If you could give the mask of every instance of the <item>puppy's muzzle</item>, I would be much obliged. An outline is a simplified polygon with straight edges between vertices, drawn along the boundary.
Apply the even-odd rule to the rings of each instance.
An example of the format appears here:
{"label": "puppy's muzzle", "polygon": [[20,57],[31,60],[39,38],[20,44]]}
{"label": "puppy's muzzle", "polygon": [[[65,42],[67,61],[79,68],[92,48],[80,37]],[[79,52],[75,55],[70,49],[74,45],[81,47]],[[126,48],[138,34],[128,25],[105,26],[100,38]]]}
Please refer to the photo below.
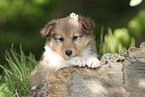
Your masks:
{"label": "puppy's muzzle", "polygon": [[70,50],[66,50],[65,53],[67,56],[71,56],[72,55],[72,51]]}

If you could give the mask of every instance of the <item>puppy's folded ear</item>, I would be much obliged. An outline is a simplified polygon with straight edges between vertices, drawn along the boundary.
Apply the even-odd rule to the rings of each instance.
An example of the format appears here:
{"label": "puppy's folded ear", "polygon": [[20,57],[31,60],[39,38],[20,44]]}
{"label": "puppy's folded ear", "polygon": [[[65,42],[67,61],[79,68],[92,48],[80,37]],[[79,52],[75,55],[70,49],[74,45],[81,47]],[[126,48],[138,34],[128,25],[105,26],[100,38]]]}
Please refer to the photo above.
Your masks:
{"label": "puppy's folded ear", "polygon": [[47,24],[46,24],[44,28],[42,28],[40,32],[43,38],[48,36],[48,38],[51,34],[51,32],[54,28],[56,24],[56,20],[53,20],[51,21]]}
{"label": "puppy's folded ear", "polygon": [[88,34],[92,32],[94,30],[95,26],[95,22],[94,21],[89,19],[90,18],[85,18],[81,16],[79,18],[79,22],[81,25],[82,26],[82,30]]}

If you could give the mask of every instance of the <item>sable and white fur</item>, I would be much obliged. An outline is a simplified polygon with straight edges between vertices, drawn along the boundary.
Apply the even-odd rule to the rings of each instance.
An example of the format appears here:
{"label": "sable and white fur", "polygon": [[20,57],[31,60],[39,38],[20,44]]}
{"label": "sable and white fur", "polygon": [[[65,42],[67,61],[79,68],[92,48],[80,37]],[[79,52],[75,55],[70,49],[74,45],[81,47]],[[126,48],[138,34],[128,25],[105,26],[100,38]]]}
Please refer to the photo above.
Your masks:
{"label": "sable and white fur", "polygon": [[93,21],[88,18],[86,18],[79,16],[79,20],[75,21],[69,16],[67,17],[50,21],[41,31],[42,36],[47,38],[47,40],[44,49],[45,47],[45,51],[43,55],[42,59],[39,63],[37,67],[32,72],[29,77],[30,82],[33,83],[38,83],[42,81],[40,80],[47,80],[49,77],[51,73],[60,68],[68,66],[76,66],[83,67],[87,65],[88,67],[92,68],[96,68],[101,65],[100,64],[99,60],[97,59],[97,55],[95,42],[92,33],[95,27],[95,25],[94,21]]}

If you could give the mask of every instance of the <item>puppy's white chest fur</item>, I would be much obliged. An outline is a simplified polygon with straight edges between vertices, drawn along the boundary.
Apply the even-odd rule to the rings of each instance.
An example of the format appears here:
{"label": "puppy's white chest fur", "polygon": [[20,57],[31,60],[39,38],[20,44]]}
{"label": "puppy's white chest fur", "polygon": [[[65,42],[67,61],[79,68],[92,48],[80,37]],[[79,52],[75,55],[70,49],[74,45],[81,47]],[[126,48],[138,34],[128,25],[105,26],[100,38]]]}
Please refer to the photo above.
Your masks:
{"label": "puppy's white chest fur", "polygon": [[55,70],[59,69],[63,67],[74,66],[84,67],[87,66],[91,68],[96,68],[100,66],[100,62],[97,58],[97,54],[88,55],[90,54],[90,50],[89,49],[91,48],[87,48],[87,50],[82,51],[83,55],[82,57],[74,57],[68,60],[66,60],[61,56],[59,55],[48,46],[46,44],[45,49],[45,51],[43,55],[43,59],[47,60],[49,64],[46,64],[46,68],[47,67],[51,68],[49,67],[55,68]]}
{"label": "puppy's white chest fur", "polygon": [[45,51],[43,55],[43,59],[46,59],[47,60],[49,64],[45,64],[48,66],[51,66],[55,68],[56,67],[57,68],[58,67],[65,61],[64,58],[63,58],[54,51],[48,46],[47,45],[43,48],[45,48]]}

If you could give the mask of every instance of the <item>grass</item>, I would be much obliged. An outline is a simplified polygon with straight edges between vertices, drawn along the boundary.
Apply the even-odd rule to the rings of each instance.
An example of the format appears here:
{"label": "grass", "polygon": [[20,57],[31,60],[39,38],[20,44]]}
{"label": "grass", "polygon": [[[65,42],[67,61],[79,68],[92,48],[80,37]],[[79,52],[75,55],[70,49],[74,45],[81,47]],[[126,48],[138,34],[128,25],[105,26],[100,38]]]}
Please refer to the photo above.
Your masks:
{"label": "grass", "polygon": [[17,53],[14,49],[12,44],[10,51],[6,51],[6,56],[5,54],[6,59],[7,63],[8,61],[9,67],[5,67],[2,65],[0,65],[0,66],[3,70],[4,72],[4,76],[0,76],[3,77],[0,79],[4,79],[0,86],[0,93],[1,97],[17,97],[26,96],[29,92],[31,84],[29,83],[28,78],[28,77],[30,73],[33,69],[37,63],[33,54],[31,53],[30,52],[29,56],[26,56],[23,51],[21,45],[20,48],[20,54],[17,54]]}
{"label": "grass", "polygon": [[119,53],[124,51],[130,47],[134,47],[135,45],[135,39],[128,34],[128,30],[125,28],[121,28],[115,29],[113,32],[110,27],[108,30],[108,35],[107,33],[104,37],[103,34],[103,27],[101,33],[100,38],[99,51],[99,55],[101,56],[106,53]]}

